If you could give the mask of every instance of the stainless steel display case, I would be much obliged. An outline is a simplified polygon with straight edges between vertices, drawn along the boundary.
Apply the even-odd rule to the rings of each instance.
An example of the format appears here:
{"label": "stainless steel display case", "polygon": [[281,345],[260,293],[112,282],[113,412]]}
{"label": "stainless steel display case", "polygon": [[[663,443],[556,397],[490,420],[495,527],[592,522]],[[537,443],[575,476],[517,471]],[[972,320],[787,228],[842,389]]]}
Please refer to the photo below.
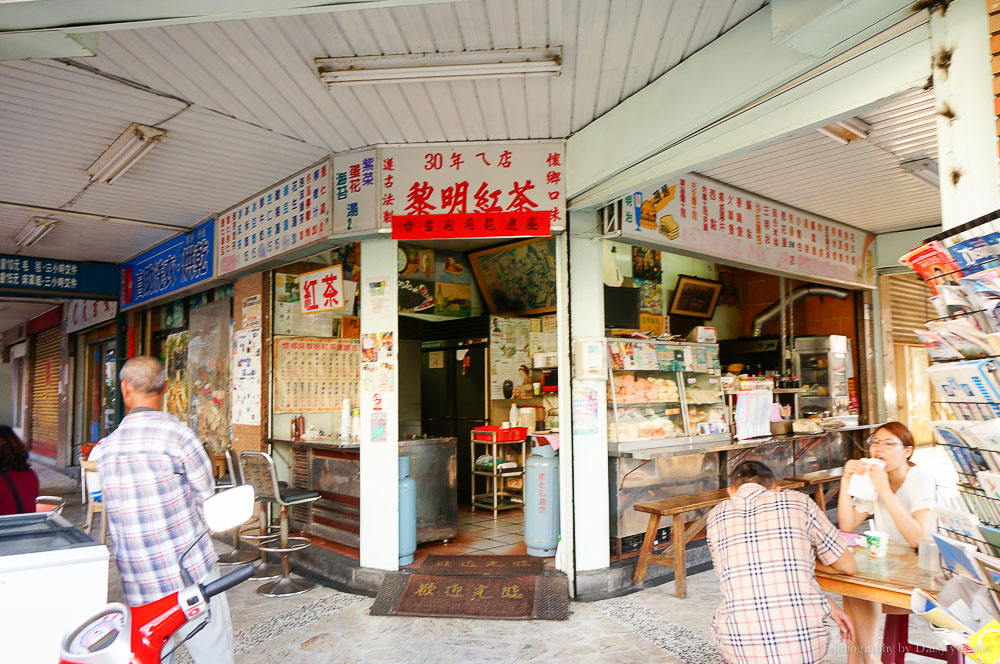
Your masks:
{"label": "stainless steel display case", "polygon": [[801,382],[802,391],[799,395],[800,417],[815,413],[829,412],[830,416],[844,416],[849,414],[849,388],[848,379],[852,373],[849,345],[847,337],[839,335],[798,337],[794,340],[794,370]]}

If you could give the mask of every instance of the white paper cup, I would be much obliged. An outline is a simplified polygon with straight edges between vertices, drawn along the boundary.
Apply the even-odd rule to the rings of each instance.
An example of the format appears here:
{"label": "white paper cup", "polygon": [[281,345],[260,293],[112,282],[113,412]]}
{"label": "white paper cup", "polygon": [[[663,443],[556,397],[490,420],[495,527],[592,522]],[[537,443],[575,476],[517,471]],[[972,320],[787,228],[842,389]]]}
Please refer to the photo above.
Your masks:
{"label": "white paper cup", "polygon": [[871,557],[884,557],[887,552],[889,537],[888,533],[872,530],[864,532],[867,548]]}

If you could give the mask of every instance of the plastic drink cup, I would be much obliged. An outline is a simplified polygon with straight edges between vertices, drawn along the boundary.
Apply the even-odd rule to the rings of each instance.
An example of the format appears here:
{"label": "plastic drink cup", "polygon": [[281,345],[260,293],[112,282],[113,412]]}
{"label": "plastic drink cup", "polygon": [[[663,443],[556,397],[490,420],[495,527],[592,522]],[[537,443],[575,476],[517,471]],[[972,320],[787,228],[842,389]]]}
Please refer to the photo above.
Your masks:
{"label": "plastic drink cup", "polygon": [[539,382],[535,382],[533,383],[532,384],[533,393],[536,397],[537,396],[541,395],[541,383]]}
{"label": "plastic drink cup", "polygon": [[872,530],[863,532],[866,539],[867,548],[871,557],[884,557],[887,552],[889,537],[888,533]]}

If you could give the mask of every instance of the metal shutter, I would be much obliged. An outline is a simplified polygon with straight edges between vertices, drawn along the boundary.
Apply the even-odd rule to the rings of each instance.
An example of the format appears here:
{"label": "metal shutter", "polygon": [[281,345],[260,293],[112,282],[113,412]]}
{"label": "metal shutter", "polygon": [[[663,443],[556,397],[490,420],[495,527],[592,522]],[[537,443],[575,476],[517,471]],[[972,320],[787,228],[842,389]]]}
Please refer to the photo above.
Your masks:
{"label": "metal shutter", "polygon": [[[888,316],[883,316],[883,324],[887,325],[893,342],[920,346],[920,341],[913,332],[914,329],[924,328],[928,320],[937,316],[929,300],[933,293],[923,280],[915,274],[893,274],[888,277],[888,288],[882,291],[883,298],[888,296]],[[883,315],[887,308],[883,307]]]}
{"label": "metal shutter", "polygon": [[59,440],[59,399],[58,390],[60,375],[59,353],[62,331],[59,326],[36,335],[33,340],[31,379],[31,437],[33,445],[39,445],[38,451],[43,453],[55,451]]}

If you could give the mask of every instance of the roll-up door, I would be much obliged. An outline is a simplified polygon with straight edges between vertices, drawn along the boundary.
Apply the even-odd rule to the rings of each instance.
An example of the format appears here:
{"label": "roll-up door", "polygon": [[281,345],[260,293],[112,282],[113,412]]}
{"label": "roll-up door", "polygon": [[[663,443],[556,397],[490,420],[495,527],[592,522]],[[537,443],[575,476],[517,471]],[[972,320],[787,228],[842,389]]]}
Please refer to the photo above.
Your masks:
{"label": "roll-up door", "polygon": [[62,331],[59,326],[36,335],[33,339],[31,379],[31,428],[30,432],[33,451],[55,458],[59,436],[59,399],[58,390],[60,374],[59,354]]}
{"label": "roll-up door", "polygon": [[883,324],[889,324],[892,342],[914,345],[922,344],[912,330],[924,328],[928,320],[937,316],[928,300],[932,293],[925,282],[915,274],[893,274],[888,279],[888,289],[883,291],[883,297],[888,293],[889,303],[889,320],[883,319]]}

